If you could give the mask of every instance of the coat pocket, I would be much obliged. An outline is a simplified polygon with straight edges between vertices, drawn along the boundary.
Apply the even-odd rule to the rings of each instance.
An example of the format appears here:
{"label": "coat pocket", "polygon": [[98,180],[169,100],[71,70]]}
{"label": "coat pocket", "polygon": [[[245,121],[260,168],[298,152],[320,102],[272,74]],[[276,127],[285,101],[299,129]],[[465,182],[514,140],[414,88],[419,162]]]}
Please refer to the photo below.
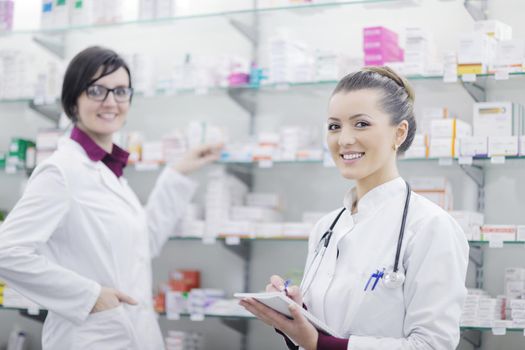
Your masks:
{"label": "coat pocket", "polygon": [[135,339],[134,331],[126,313],[122,305],[115,308],[91,314],[88,317],[84,323],[76,328],[73,343],[74,345],[72,350],[114,349],[119,350],[137,349]]}

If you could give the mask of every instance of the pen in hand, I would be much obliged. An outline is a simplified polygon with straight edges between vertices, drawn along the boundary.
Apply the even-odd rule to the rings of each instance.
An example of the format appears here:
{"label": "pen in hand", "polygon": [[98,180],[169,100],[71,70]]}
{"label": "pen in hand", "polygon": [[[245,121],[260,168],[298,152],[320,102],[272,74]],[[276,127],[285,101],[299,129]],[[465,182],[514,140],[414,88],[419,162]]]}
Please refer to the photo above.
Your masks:
{"label": "pen in hand", "polygon": [[292,280],[288,279],[284,282],[283,292],[284,291],[286,296],[290,296],[288,294],[288,286],[290,285],[291,281]]}

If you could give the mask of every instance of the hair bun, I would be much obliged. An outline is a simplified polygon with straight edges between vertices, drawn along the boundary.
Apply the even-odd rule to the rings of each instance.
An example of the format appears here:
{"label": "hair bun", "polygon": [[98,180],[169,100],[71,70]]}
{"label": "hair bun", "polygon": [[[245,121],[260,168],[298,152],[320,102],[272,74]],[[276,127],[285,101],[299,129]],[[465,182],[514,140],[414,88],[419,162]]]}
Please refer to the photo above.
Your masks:
{"label": "hair bun", "polygon": [[365,67],[361,70],[375,73],[392,80],[398,85],[406,91],[408,99],[414,103],[415,98],[415,94],[413,89],[408,80],[397,73],[391,68],[387,66],[379,67],[371,66],[369,67]]}

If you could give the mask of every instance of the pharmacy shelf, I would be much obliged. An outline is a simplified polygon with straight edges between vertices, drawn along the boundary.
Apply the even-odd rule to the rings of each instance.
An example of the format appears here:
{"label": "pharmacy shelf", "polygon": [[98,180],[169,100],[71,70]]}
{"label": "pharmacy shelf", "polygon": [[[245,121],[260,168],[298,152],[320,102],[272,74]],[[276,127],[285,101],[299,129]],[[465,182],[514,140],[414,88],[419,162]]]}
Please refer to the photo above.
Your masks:
{"label": "pharmacy shelf", "polygon": [[[180,318],[185,318],[196,319],[201,322],[203,316],[205,320],[206,319],[210,318],[211,319],[246,319],[244,320],[256,319],[256,317],[252,315],[235,315],[227,314],[223,315],[219,314],[211,314],[197,315],[193,315],[189,313],[181,313],[180,315],[179,313]],[[159,316],[166,317],[167,319],[167,314],[164,312],[160,313],[159,314],[158,312]]]}
{"label": "pharmacy shelf", "polygon": [[[255,237],[247,235],[237,235],[239,236],[231,235],[220,235],[215,239],[219,241],[224,241],[228,244],[234,244],[237,240],[241,241],[252,242],[259,241],[274,242],[305,242],[308,240],[308,236],[300,237]],[[168,238],[171,241],[187,241],[204,242],[206,245],[206,241],[201,237],[193,237],[176,236]],[[469,244],[475,246],[490,246],[491,242],[487,241],[469,240]],[[512,246],[521,245],[525,245],[525,241],[503,241],[502,244]]]}
{"label": "pharmacy shelf", "polygon": [[[157,314],[168,321],[190,320],[194,322],[202,322],[206,320],[210,320],[217,319],[227,326],[245,335],[248,329],[247,322],[258,319],[252,315],[213,314],[195,315],[197,314],[183,313],[179,314],[174,317],[172,316],[168,317],[167,313],[163,312]],[[5,307],[0,304],[0,311],[17,311],[27,317],[31,317],[41,321],[45,320],[46,310],[42,309],[38,315],[29,314],[27,309],[23,308]],[[462,327],[459,328],[463,332],[469,332],[473,331],[478,332],[490,332],[494,333],[494,329],[490,327]],[[505,328],[505,332],[516,333],[525,333],[525,328]]]}
{"label": "pharmacy shelf", "polygon": [[[306,89],[326,89],[330,91],[336,86],[338,80],[326,80],[322,81],[300,82],[290,83],[286,82],[255,85],[249,85],[221,87],[208,87],[173,89],[158,89],[149,93],[136,93],[133,98],[143,98],[147,99],[167,97],[188,96],[207,97],[211,95],[222,95],[226,97],[234,93],[242,94],[275,93],[292,93],[296,92],[301,93]],[[476,75],[476,81],[463,83],[465,84],[484,83],[500,88],[510,87],[514,88],[518,86],[522,88],[524,84],[525,72],[518,72],[514,73],[510,73],[507,80],[497,80],[495,74],[482,74]],[[452,83],[443,82],[443,76],[418,76],[408,76],[406,77],[416,85],[416,91],[420,83],[421,85],[432,84],[431,88],[436,84],[442,87],[446,88],[450,86],[460,86],[462,83],[461,77],[458,77],[458,82]],[[51,103],[45,103],[26,97],[27,98],[0,99],[0,104],[31,104],[34,106],[39,106],[59,109],[59,102]]]}
{"label": "pharmacy shelf", "polygon": [[[269,242],[273,241],[284,242],[288,241],[293,242],[304,242],[308,240],[308,237],[304,236],[305,237],[256,237],[245,235],[238,235],[240,236],[230,235],[226,236],[224,235],[220,235],[215,239],[221,241],[226,241],[227,245],[229,242],[227,241],[238,239],[242,241],[269,241]],[[201,237],[193,237],[175,236],[168,239],[174,241],[202,241],[206,244],[206,240]]]}
{"label": "pharmacy shelf", "polygon": [[[285,165],[308,164],[320,166],[325,163],[321,160],[295,160],[291,161],[285,160],[261,161],[242,161],[222,160],[217,162],[217,164],[247,166],[256,166],[260,168],[271,168],[274,166]],[[435,163],[443,166],[460,164],[458,159],[444,158],[401,158],[398,160],[402,163]],[[129,168],[138,171],[154,171],[158,170],[165,165],[165,162],[140,162],[138,163],[132,163],[128,164]],[[492,163],[493,159],[489,157],[475,157],[472,159],[474,164],[479,164]],[[525,156],[505,156],[505,164],[499,164],[495,163],[494,165],[505,165],[507,160],[525,160]]]}
{"label": "pharmacy shelf", "polygon": [[215,18],[228,18],[236,16],[260,14],[270,13],[284,11],[293,11],[320,10],[332,8],[339,8],[357,5],[361,5],[387,3],[393,3],[399,0],[346,0],[344,1],[328,1],[320,3],[308,4],[301,4],[282,6],[277,6],[241,9],[225,11],[194,14],[165,18],[142,20],[125,21],[114,23],[87,25],[62,27],[51,29],[24,30],[5,32],[0,32],[0,36],[28,34],[51,34],[64,33],[97,29],[112,28],[126,26],[141,26],[150,25],[169,24],[181,21],[185,21]]}
{"label": "pharmacy shelf", "polygon": [[[478,241],[472,240],[468,242],[470,243],[468,244],[475,245],[489,245],[490,247],[491,242],[489,241]],[[503,241],[502,243],[505,245],[525,245],[525,241]]]}

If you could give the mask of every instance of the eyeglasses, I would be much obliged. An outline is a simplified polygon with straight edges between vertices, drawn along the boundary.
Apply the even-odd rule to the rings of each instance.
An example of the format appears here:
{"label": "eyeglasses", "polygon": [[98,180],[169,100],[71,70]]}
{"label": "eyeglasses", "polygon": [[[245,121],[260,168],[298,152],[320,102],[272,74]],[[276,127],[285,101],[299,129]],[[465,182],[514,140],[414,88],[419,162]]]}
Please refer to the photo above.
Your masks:
{"label": "eyeglasses", "polygon": [[120,103],[129,102],[133,94],[133,89],[129,87],[117,87],[113,89],[110,89],[100,85],[90,85],[86,90],[86,94],[89,99],[96,101],[105,101],[111,91],[114,97],[115,101]]}

